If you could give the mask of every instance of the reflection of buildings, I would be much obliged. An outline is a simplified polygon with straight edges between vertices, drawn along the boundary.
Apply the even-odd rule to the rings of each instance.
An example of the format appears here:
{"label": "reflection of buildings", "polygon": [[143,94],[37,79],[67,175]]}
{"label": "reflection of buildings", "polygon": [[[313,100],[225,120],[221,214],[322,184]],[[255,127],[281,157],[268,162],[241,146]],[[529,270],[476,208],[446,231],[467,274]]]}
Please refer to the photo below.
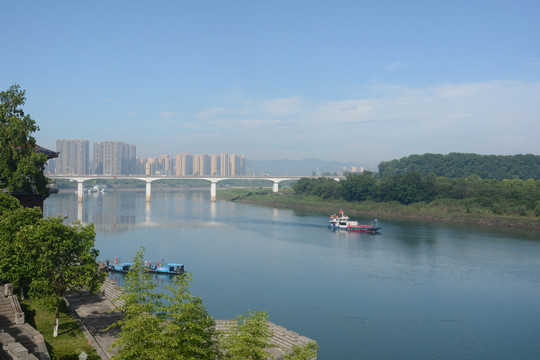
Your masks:
{"label": "reflection of buildings", "polygon": [[92,221],[97,231],[101,233],[110,234],[123,231],[128,230],[134,227],[136,223],[136,217],[132,215],[123,215],[116,212],[104,212],[102,208],[93,212]]}

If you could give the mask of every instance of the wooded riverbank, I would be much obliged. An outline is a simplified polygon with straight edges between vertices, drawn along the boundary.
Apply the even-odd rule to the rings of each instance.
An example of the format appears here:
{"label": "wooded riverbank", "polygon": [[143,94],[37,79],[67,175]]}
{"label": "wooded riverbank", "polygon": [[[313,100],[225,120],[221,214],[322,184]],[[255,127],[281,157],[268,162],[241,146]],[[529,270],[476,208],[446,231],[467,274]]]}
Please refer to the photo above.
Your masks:
{"label": "wooded riverbank", "polygon": [[395,202],[378,202],[370,201],[354,202],[332,199],[323,199],[319,197],[310,195],[297,195],[291,189],[274,193],[269,189],[259,188],[243,189],[222,189],[217,192],[217,198],[226,200],[291,209],[304,209],[324,214],[331,214],[343,209],[350,216],[367,216],[382,219],[410,219],[462,223],[467,223],[521,229],[540,230],[540,218],[534,217],[499,215],[494,214],[483,208],[471,206],[468,202],[462,200],[440,199],[429,202],[421,202],[405,205]]}

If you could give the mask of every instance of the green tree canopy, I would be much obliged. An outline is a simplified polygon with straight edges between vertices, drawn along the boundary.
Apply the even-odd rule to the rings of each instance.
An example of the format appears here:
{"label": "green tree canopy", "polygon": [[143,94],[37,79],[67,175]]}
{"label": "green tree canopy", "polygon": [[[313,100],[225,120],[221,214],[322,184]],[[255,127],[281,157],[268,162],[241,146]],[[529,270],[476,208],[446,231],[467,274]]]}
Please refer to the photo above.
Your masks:
{"label": "green tree canopy", "polygon": [[204,306],[201,298],[193,296],[189,291],[190,284],[192,280],[192,276],[189,272],[179,276],[175,276],[173,280],[173,284],[166,287],[171,293],[163,295],[166,301],[160,310],[166,320],[158,341],[161,359],[200,359],[215,360],[221,356],[216,338],[217,336],[215,329],[214,331],[215,322]]}
{"label": "green tree canopy", "polygon": [[125,302],[119,309],[124,312],[124,317],[110,327],[117,326],[121,327],[121,332],[114,342],[111,348],[117,348],[118,352],[112,359],[123,359],[127,360],[134,359],[154,359],[159,350],[157,345],[161,331],[161,324],[163,320],[158,313],[160,306],[161,294],[157,294],[152,291],[156,286],[152,279],[152,277],[145,267],[143,259],[144,255],[144,248],[141,248],[136,254],[129,272],[124,279],[124,285],[122,294],[120,298]]}
{"label": "green tree canopy", "polygon": [[268,316],[266,312],[262,311],[252,312],[250,310],[248,316],[242,315],[237,316],[235,323],[227,329],[226,333],[221,339],[222,347],[226,350],[225,359],[238,360],[250,359],[255,360],[266,360],[269,354],[264,350],[272,345],[270,341],[272,337],[272,333],[267,322]]}
{"label": "green tree canopy", "polygon": [[283,355],[285,360],[313,360],[317,358],[317,353],[319,346],[314,342],[312,341],[302,346],[294,345],[291,350],[288,354]]}
{"label": "green tree canopy", "polygon": [[536,180],[540,179],[540,156],[531,154],[503,155],[483,155],[466,153],[432,154],[428,153],[421,155],[413,155],[389,161],[383,161],[378,165],[380,177],[386,178],[410,171],[416,171],[422,176],[432,173],[436,176],[454,178],[462,178],[477,175],[483,179],[495,179],[499,180],[516,178],[524,180],[531,178]]}
{"label": "green tree canopy", "polygon": [[34,227],[42,218],[42,213],[40,208],[23,208],[16,198],[0,191],[0,282],[18,282],[21,287],[27,287],[30,283],[33,277],[31,266],[33,261],[28,250],[29,245],[27,237],[23,236],[29,227]]}
{"label": "green tree canopy", "polygon": [[20,89],[19,85],[13,85],[6,91],[0,92],[0,189],[7,188],[8,192],[21,191],[29,193],[35,191],[46,199],[49,193],[47,187],[48,180],[43,173],[47,158],[45,154],[36,153],[36,140],[31,134],[39,130],[35,122],[20,107],[25,104],[25,91]]}
{"label": "green tree canopy", "polygon": [[58,329],[58,310],[65,292],[70,289],[77,290],[84,287],[92,292],[97,291],[103,280],[103,275],[98,269],[97,259],[98,251],[93,248],[95,235],[93,225],[84,226],[77,222],[71,225],[65,224],[60,217],[44,219],[40,208],[23,208],[13,196],[0,192],[0,282],[19,282],[21,287],[29,287],[31,295],[51,308],[56,310],[57,320],[54,330],[55,337]]}
{"label": "green tree canopy", "polygon": [[41,219],[36,225],[31,225],[22,229],[19,235],[27,241],[27,253],[32,262],[30,266],[32,277],[29,294],[56,311],[56,321],[54,333],[55,338],[58,332],[59,309],[67,290],[74,290],[87,289],[92,293],[96,292],[103,282],[104,274],[98,270],[97,256],[100,252],[93,247],[95,235],[93,224],[82,226],[78,221],[70,225],[64,224],[61,217]]}

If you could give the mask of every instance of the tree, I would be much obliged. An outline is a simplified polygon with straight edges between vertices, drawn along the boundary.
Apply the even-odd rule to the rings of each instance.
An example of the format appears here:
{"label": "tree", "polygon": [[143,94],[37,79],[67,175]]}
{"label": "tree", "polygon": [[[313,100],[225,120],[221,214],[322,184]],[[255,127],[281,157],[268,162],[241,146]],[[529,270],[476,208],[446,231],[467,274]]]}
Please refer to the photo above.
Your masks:
{"label": "tree", "polygon": [[293,346],[290,352],[284,355],[284,360],[312,360],[317,358],[317,353],[319,346],[314,342],[313,341],[301,346],[297,345]]}
{"label": "tree", "polygon": [[346,201],[362,201],[370,199],[373,197],[374,189],[376,181],[375,180],[372,173],[368,171],[360,174],[352,173],[348,174],[346,180],[342,180],[343,195]]}
{"label": "tree", "polygon": [[0,282],[18,282],[22,293],[24,288],[29,285],[32,279],[33,273],[30,268],[33,263],[33,259],[29,256],[27,239],[23,236],[21,231],[26,227],[32,226],[38,223],[42,218],[42,213],[40,208],[23,208],[15,197],[4,193],[0,191]]}
{"label": "tree", "polygon": [[422,179],[420,175],[415,171],[409,171],[403,174],[398,174],[393,177],[394,185],[394,198],[401,203],[406,205],[423,200]]}
{"label": "tree", "polygon": [[48,180],[43,173],[44,167],[48,157],[44,154],[39,154],[35,152],[36,144],[35,138],[31,134],[39,129],[29,115],[25,115],[20,108],[25,102],[25,91],[20,89],[19,85],[13,85],[6,91],[0,92],[0,188],[7,188],[8,192],[23,191],[31,194],[34,190],[45,199],[49,193],[47,187]]}
{"label": "tree", "polygon": [[125,284],[120,299],[124,300],[124,305],[118,308],[124,312],[124,317],[110,327],[120,326],[121,330],[119,335],[110,348],[117,348],[118,352],[112,359],[156,359],[155,354],[159,353],[158,343],[161,332],[161,325],[163,321],[163,317],[157,312],[161,305],[161,301],[162,295],[151,291],[157,286],[153,283],[151,274],[148,272],[143,260],[144,253],[144,249],[142,246],[134,258],[134,262],[124,280]]}
{"label": "tree", "polygon": [[93,224],[85,226],[81,225],[78,221],[71,225],[64,224],[61,217],[41,219],[34,225],[24,226],[17,235],[25,245],[25,249],[29,263],[28,268],[32,277],[29,294],[33,296],[57,312],[53,335],[55,338],[58,334],[59,316],[59,309],[67,290],[79,290],[86,287],[92,294],[98,290],[104,279],[104,274],[99,271],[97,260],[99,251],[93,248],[95,235]]}
{"label": "tree", "polygon": [[189,291],[189,287],[192,280],[192,276],[189,272],[180,276],[176,276],[173,280],[173,284],[166,287],[170,292],[170,295],[165,293],[166,304],[162,307],[161,312],[164,316],[166,320],[162,329],[162,333],[158,340],[159,358],[170,359],[203,359],[214,360],[220,357],[221,353],[216,340],[215,321],[209,314],[203,304],[201,298],[193,296]]}
{"label": "tree", "polygon": [[236,322],[229,327],[224,335],[221,339],[222,347],[226,350],[225,359],[238,360],[250,359],[255,360],[265,360],[270,355],[264,350],[272,345],[270,342],[272,333],[267,322],[268,316],[266,312],[262,311],[252,312],[250,310],[248,316],[242,315],[237,316]]}

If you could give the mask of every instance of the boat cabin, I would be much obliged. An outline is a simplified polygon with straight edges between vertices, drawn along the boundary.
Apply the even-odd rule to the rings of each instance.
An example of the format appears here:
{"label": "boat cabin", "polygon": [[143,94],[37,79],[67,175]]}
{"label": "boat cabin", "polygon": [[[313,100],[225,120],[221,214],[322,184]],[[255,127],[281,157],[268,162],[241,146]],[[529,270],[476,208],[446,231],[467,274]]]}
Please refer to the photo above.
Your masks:
{"label": "boat cabin", "polygon": [[184,273],[184,266],[183,264],[175,263],[169,263],[171,264],[164,265],[160,265],[156,270],[156,271],[161,273],[178,274]]}
{"label": "boat cabin", "polygon": [[113,270],[121,272],[129,272],[130,268],[132,264],[133,263],[117,263],[119,264],[114,264],[112,268],[113,268]]}

